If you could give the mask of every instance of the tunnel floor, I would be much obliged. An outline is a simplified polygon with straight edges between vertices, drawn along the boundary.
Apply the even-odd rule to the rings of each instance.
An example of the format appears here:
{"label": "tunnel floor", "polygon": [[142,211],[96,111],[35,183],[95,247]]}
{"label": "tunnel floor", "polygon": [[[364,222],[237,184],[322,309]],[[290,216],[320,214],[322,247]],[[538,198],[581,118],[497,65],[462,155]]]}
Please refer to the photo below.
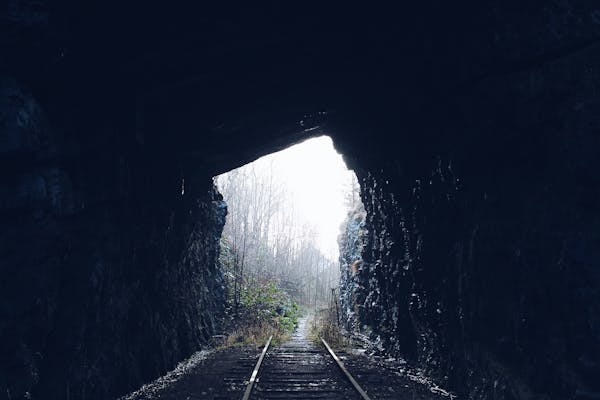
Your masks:
{"label": "tunnel floor", "polygon": [[[249,399],[309,399],[313,398],[328,399],[361,399],[360,395],[354,391],[349,383],[322,346],[317,345],[309,339],[307,318],[302,318],[297,329],[289,341],[269,349],[259,373],[257,383]],[[188,371],[165,385],[160,379],[135,392],[121,398],[121,400],[131,400],[154,399],[167,400],[184,399],[188,400],[203,399],[223,400],[228,399],[242,399],[248,380],[261,353],[261,348],[248,346],[229,348],[213,352]],[[367,356],[359,350],[349,352],[335,351],[352,375],[373,400],[378,399],[437,400],[454,398],[453,396],[413,375],[390,361]]]}
{"label": "tunnel floor", "polygon": [[354,390],[350,383],[341,372],[334,361],[322,347],[315,344],[309,337],[309,324],[306,317],[299,320],[299,325],[290,340],[271,350],[267,355],[258,375],[259,379],[251,399],[263,399],[267,400],[283,398],[294,399],[360,399],[360,397]]}

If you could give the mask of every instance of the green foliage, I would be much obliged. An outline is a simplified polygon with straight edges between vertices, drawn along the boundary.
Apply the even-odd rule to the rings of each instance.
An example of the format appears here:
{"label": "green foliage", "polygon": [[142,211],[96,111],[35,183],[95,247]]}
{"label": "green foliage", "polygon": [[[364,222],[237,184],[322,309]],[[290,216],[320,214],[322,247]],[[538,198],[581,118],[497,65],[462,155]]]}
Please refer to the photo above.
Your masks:
{"label": "green foliage", "polygon": [[270,281],[264,282],[259,282],[254,280],[246,283],[242,289],[238,314],[239,320],[248,325],[256,325],[267,326],[277,333],[283,334],[292,332],[295,328],[298,322],[299,310],[298,304],[293,300],[274,282]]}
{"label": "green foliage", "polygon": [[240,286],[239,302],[236,308],[232,303],[234,297],[230,294],[230,302],[227,307],[229,323],[226,328],[229,333],[225,342],[226,346],[244,345],[253,344],[257,346],[263,346],[268,337],[273,335],[275,344],[280,342],[296,328],[300,314],[300,306],[275,282],[244,279],[244,283]]}
{"label": "green foliage", "polygon": [[220,261],[223,269],[228,296],[226,308],[225,329],[229,333],[226,345],[247,344],[253,343],[260,346],[270,335],[274,335],[275,343],[293,331],[297,325],[300,312],[299,306],[280,285],[279,281],[253,278],[244,273],[236,250],[224,236],[221,240]]}

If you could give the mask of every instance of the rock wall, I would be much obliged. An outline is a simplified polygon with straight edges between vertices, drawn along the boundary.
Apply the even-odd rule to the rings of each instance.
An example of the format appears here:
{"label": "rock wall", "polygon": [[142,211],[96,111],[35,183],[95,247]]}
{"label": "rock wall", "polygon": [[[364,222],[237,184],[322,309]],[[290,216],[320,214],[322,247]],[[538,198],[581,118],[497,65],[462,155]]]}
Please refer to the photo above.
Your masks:
{"label": "rock wall", "polygon": [[361,323],[365,318],[359,316],[364,300],[366,288],[365,283],[359,280],[363,270],[362,253],[364,242],[364,237],[365,211],[361,204],[349,212],[340,229],[340,234],[338,238],[338,242],[340,254],[339,258],[340,266],[340,289],[341,317],[344,326],[348,331],[355,332],[360,332],[362,329]]}
{"label": "rock wall", "polygon": [[[361,324],[368,325],[390,353],[401,355],[424,369],[463,398],[491,399],[570,398],[596,398],[600,392],[597,378],[600,374],[600,289],[599,259],[600,185],[597,175],[600,138],[597,133],[597,95],[590,88],[599,82],[594,65],[598,51],[588,50],[521,71],[485,79],[470,89],[450,94],[434,109],[443,111],[433,120],[420,113],[410,125],[414,131],[410,142],[381,149],[379,158],[348,157],[360,180],[366,215],[362,245],[362,267],[350,287],[344,280],[341,288],[359,287],[353,294]],[[349,293],[342,293],[342,301],[347,301]],[[350,260],[341,260],[346,268]]]}
{"label": "rock wall", "polygon": [[[595,267],[598,237],[593,228],[595,221],[585,219],[573,224],[582,197],[571,195],[583,189],[571,180],[563,181],[565,196],[559,199],[546,193],[549,182],[532,184],[514,176],[501,182],[494,181],[495,188],[456,172],[449,161],[440,161],[418,179],[387,173],[361,175],[367,217],[359,237],[360,216],[352,215],[341,242],[341,301],[344,306],[347,327],[371,335],[388,353],[405,358],[462,397],[477,399],[594,398],[598,392],[599,327],[598,323],[599,277]],[[508,193],[517,193],[524,197],[510,201]]]}
{"label": "rock wall", "polygon": [[[131,153],[117,142],[110,142],[112,151],[102,156],[81,151],[70,160],[69,146],[84,146],[81,142],[64,140],[55,135],[37,100],[13,79],[3,78],[0,83],[0,157],[3,166],[0,184],[0,345],[0,398],[110,399],[160,375],[209,342],[218,325],[224,302],[222,275],[217,263],[219,241],[226,214],[225,204],[209,179],[188,177],[188,182],[182,190],[182,178],[177,167],[169,169],[169,160],[152,157],[148,159]],[[115,139],[97,134],[97,138],[109,141]]]}

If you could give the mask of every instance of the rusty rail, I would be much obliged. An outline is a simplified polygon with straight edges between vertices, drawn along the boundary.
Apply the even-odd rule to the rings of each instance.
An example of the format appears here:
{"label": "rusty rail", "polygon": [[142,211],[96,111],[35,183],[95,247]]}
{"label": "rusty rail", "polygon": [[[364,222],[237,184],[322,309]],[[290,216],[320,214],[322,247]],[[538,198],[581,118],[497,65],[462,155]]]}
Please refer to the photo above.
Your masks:
{"label": "rusty rail", "polygon": [[271,335],[268,340],[265,346],[253,371],[248,384],[242,400],[248,400],[252,391],[254,385],[261,365],[271,343],[273,336]]}
{"label": "rusty rail", "polygon": [[321,339],[322,343],[324,344],[327,350],[342,371],[351,383],[356,390],[361,396],[365,400],[371,400],[367,393],[362,389],[358,383],[352,376],[345,367],[343,363],[339,358],[334,352],[326,341],[322,337]]}

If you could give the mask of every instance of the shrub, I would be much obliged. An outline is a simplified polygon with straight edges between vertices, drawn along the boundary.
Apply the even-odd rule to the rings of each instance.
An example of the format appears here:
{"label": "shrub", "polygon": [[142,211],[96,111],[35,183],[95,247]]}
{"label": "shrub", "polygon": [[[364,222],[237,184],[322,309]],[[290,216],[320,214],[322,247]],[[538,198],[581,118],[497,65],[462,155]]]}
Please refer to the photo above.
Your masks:
{"label": "shrub", "polygon": [[337,315],[333,306],[325,309],[316,310],[311,325],[311,334],[313,341],[320,345],[320,339],[322,338],[326,340],[330,346],[337,349],[341,349],[350,345],[349,341],[341,330],[337,320]]}
{"label": "shrub", "polygon": [[243,285],[240,295],[240,301],[235,319],[235,330],[230,336],[229,343],[235,342],[240,343],[255,343],[259,345],[264,342],[269,335],[274,335],[276,342],[293,331],[298,324],[299,305],[292,299],[273,281],[265,281],[251,280]]}

